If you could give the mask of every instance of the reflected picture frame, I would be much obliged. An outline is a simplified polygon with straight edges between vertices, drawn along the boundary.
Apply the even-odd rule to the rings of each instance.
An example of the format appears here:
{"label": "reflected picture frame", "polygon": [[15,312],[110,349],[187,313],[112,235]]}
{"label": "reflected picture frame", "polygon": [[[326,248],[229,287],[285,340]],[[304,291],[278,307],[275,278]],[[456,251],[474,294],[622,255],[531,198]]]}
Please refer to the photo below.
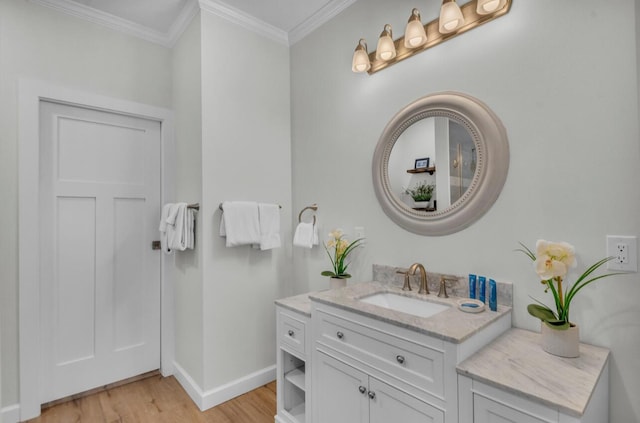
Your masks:
{"label": "reflected picture frame", "polygon": [[428,157],[424,158],[421,158],[415,159],[415,162],[414,169],[427,169],[429,166],[430,158]]}

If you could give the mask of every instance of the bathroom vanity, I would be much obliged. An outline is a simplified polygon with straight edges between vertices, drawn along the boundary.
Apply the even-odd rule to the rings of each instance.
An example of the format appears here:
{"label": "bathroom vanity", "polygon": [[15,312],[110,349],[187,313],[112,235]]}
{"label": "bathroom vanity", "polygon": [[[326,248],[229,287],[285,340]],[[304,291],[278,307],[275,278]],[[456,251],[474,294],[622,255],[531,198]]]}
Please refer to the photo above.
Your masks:
{"label": "bathroom vanity", "polygon": [[[557,359],[540,350],[534,333],[511,328],[511,307],[499,304],[497,312],[486,310],[480,313],[466,313],[458,310],[458,297],[445,298],[402,291],[398,286],[377,282],[353,284],[343,289],[322,291],[276,301],[278,348],[277,376],[278,392],[276,423],[380,423],[384,422],[421,423],[487,423],[511,421],[521,423],[549,423],[606,422],[597,419],[607,415],[608,393],[607,350],[589,346],[582,346],[580,359]],[[570,390],[564,395],[577,402],[577,406],[555,403],[535,390],[535,380],[529,386],[516,383],[530,376],[527,369],[549,359],[558,365],[551,369],[553,378],[564,374],[569,382],[579,376],[581,396],[576,397]],[[520,379],[514,374],[514,384],[505,383],[513,369],[513,360],[520,362],[525,375]],[[500,355],[505,343],[511,345],[512,357]],[[418,316],[420,308],[435,313],[428,317]],[[527,360],[537,354],[544,358]]]}
{"label": "bathroom vanity", "polygon": [[540,334],[513,328],[483,349],[459,365],[457,369],[459,376],[460,422],[478,423],[505,422],[534,423],[603,423],[608,421],[608,363],[609,353],[607,349],[580,343],[580,356],[576,358],[561,358],[544,353],[540,346]]}

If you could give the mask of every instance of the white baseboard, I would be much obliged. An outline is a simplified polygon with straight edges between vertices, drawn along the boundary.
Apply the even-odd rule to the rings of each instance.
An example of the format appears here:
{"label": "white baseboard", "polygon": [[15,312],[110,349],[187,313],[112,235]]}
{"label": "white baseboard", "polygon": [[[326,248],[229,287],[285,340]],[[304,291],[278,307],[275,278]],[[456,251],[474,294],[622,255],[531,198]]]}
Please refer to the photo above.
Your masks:
{"label": "white baseboard", "polygon": [[238,396],[264,385],[276,379],[276,365],[270,366],[233,381],[210,390],[204,391],[180,365],[174,362],[175,371],[174,376],[202,412],[206,410]]}
{"label": "white baseboard", "polygon": [[18,404],[13,405],[5,407],[0,410],[0,423],[18,423],[20,419],[20,408]]}

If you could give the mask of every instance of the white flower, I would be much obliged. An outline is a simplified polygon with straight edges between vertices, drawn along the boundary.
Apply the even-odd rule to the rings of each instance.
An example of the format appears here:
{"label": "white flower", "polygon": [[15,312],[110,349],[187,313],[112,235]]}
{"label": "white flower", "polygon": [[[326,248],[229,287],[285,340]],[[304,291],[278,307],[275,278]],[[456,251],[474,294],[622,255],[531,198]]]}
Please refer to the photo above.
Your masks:
{"label": "white flower", "polygon": [[536,272],[542,280],[547,280],[558,277],[564,277],[568,271],[568,268],[576,266],[575,251],[573,246],[565,242],[551,242],[543,240],[538,240],[536,244],[536,259],[534,263],[534,268]]}

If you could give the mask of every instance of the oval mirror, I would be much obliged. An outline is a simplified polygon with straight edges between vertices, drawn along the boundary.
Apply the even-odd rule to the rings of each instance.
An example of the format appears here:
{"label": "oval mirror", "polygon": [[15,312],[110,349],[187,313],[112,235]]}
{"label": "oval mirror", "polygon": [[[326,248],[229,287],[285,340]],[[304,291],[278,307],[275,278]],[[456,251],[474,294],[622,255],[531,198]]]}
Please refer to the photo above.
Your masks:
{"label": "oval mirror", "polygon": [[408,105],[392,118],[385,128],[378,142],[374,155],[372,168],[374,187],[378,200],[386,214],[400,226],[412,232],[424,235],[445,235],[459,231],[470,225],[486,213],[499,196],[507,176],[509,163],[509,149],[506,131],[500,120],[484,103],[466,94],[451,92],[445,92],[426,96]]}

